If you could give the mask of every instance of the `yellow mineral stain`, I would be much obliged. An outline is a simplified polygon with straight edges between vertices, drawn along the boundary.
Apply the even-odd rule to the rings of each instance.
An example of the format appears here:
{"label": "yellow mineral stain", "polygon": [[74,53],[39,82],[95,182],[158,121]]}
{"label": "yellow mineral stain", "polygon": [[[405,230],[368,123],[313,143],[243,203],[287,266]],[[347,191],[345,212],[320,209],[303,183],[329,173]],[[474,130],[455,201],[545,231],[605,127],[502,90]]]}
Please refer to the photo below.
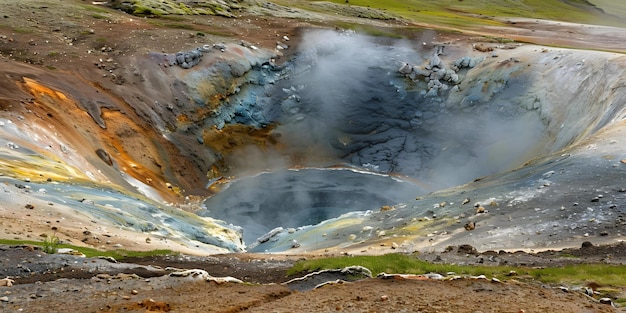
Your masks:
{"label": "yellow mineral stain", "polygon": [[221,130],[214,128],[204,130],[203,135],[204,144],[225,155],[232,153],[235,150],[244,146],[253,145],[263,149],[269,146],[274,146],[278,144],[278,140],[271,133],[274,127],[270,126],[259,129],[251,126],[238,124],[225,125]]}
{"label": "yellow mineral stain", "polygon": [[160,153],[150,142],[150,135],[149,131],[137,125],[125,114],[119,111],[107,110],[102,110],[102,117],[105,121],[107,125],[107,131],[101,135],[106,143],[108,152],[116,162],[118,168],[139,181],[148,184],[159,191],[163,196],[170,195],[175,192],[179,188],[167,188],[165,178],[159,173],[160,168],[157,164],[165,164],[165,162],[159,158]]}
{"label": "yellow mineral stain", "polygon": [[[33,96],[33,101],[28,105],[36,117],[27,117],[34,122],[53,129],[64,137],[73,149],[96,167],[109,165],[100,164],[95,153],[96,149],[102,148],[113,157],[119,169],[138,181],[146,183],[168,201],[175,201],[179,196],[176,192],[179,188],[167,188],[165,184],[166,180],[160,171],[160,164],[166,163],[159,158],[161,153],[152,141],[155,136],[152,132],[143,128],[129,115],[117,110],[102,109],[101,116],[107,125],[107,129],[100,128],[73,98],[60,91],[47,86],[31,78],[23,77],[23,82],[17,82],[24,90]],[[61,159],[46,152],[46,157],[52,159],[48,161],[36,160],[24,160],[24,165],[13,169],[16,175],[26,175],[33,179],[42,175],[59,181],[79,179],[89,179],[85,174],[68,165]],[[7,166],[0,163],[0,168]]]}
{"label": "yellow mineral stain", "polygon": [[34,80],[26,77],[22,77],[24,82],[23,85],[29,90],[32,95],[38,98],[44,97],[48,97],[59,101],[63,101],[67,100],[67,96],[61,92],[57,91],[45,86]]}

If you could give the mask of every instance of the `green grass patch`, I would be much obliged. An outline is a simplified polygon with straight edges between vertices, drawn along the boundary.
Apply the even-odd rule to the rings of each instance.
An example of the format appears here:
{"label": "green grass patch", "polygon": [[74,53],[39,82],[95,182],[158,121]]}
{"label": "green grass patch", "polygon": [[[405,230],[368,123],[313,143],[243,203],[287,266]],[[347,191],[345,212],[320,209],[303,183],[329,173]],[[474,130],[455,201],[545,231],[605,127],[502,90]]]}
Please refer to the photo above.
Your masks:
{"label": "green grass patch", "polygon": [[554,267],[539,269],[534,269],[530,270],[530,275],[534,278],[543,282],[550,283],[561,283],[580,284],[591,281],[594,281],[602,285],[615,286],[626,286],[626,266],[622,266],[602,264],[578,264],[559,267]]}
{"label": "green grass patch", "polygon": [[560,252],[559,257],[564,258],[570,258],[575,259],[579,257],[576,256],[571,254],[565,253],[561,253]]}
{"label": "green grass patch", "polygon": [[337,21],[333,23],[336,27],[344,29],[353,30],[359,33],[371,36],[378,37],[382,37],[398,39],[402,39],[405,37],[390,29],[377,27],[370,25],[353,23],[340,21]]}
{"label": "green grass patch", "polygon": [[491,42],[504,44],[509,43],[515,43],[515,41],[507,38],[498,37],[490,36],[484,36],[485,39]]}
{"label": "green grass patch", "polygon": [[132,14],[138,16],[155,17],[158,17],[166,14],[165,12],[155,8],[145,6],[137,5],[136,4],[134,11],[133,10]]}
{"label": "green grass patch", "polygon": [[33,31],[32,29],[21,27],[16,27],[18,28],[14,28],[13,30],[15,33],[22,34],[32,33]]}
{"label": "green grass patch", "polygon": [[99,13],[107,13],[110,12],[106,9],[102,7],[89,5],[83,5],[81,6],[83,10]]}
{"label": "green grass patch", "polygon": [[[413,0],[328,0],[344,7],[357,6],[379,9],[391,14],[416,22],[455,27],[468,27],[501,24],[491,18],[496,17],[520,17],[557,20],[578,23],[584,23],[608,25],[615,25],[618,20],[609,14],[603,14],[597,10],[585,0],[553,0],[549,1],[541,0],[490,0],[474,1],[444,0],[435,1]],[[276,2],[282,5],[295,5],[309,10],[316,6],[318,11],[322,6],[313,4],[319,0],[298,1],[290,0],[277,0]],[[617,12],[622,12],[624,5],[613,5],[606,8],[618,7]],[[610,0],[595,0],[593,1],[610,3]]]}
{"label": "green grass patch", "polygon": [[52,254],[56,253],[60,242],[59,238],[54,234],[52,236],[48,236],[46,237],[41,245],[42,249],[42,251],[48,254]]}
{"label": "green grass patch", "polygon": [[107,16],[95,13],[90,15],[92,16],[92,17],[96,19],[108,19],[108,17]]}
{"label": "green grass patch", "polygon": [[53,241],[56,236],[48,237],[42,242],[40,241],[16,240],[0,239],[0,244],[11,245],[25,245],[40,246],[45,253],[46,246],[56,248],[54,249],[65,248],[73,249],[82,253],[87,257],[97,257],[102,256],[107,257],[111,257],[119,261],[131,257],[143,257],[163,255],[174,255],[178,253],[168,249],[158,249],[147,251],[133,251],[121,249],[106,251],[85,247],[80,247],[68,244],[57,242],[53,245]]}
{"label": "green grass patch", "polygon": [[507,280],[509,273],[514,270],[517,274],[516,279],[527,278],[553,284],[563,283],[572,284],[584,284],[592,281],[607,286],[626,286],[626,266],[622,266],[602,264],[583,264],[545,268],[533,268],[506,266],[474,266],[430,263],[405,254],[388,254],[380,256],[352,256],[323,258],[299,261],[289,270],[288,275],[311,272],[326,269],[336,269],[356,265],[363,266],[371,270],[373,275],[381,273],[415,274],[438,273],[444,275],[449,272],[453,272],[459,275],[484,275],[488,277],[495,277],[501,280]]}
{"label": "green grass patch", "polygon": [[517,268],[510,266],[503,266],[499,267],[489,266],[464,266],[448,264],[436,264],[420,260],[413,256],[402,254],[387,254],[380,256],[365,256],[335,257],[298,261],[288,273],[289,275],[302,272],[311,272],[326,269],[331,269],[342,268],[347,266],[358,265],[363,266],[371,270],[372,274],[376,275],[383,272],[388,273],[404,273],[409,274],[440,273],[445,274],[449,272],[454,272],[460,275],[482,275],[495,276],[499,274],[505,275],[514,269],[519,272]]}
{"label": "green grass patch", "polygon": [[0,239],[0,244],[9,245],[40,245],[43,243],[38,241],[24,240],[16,240],[4,239]]}

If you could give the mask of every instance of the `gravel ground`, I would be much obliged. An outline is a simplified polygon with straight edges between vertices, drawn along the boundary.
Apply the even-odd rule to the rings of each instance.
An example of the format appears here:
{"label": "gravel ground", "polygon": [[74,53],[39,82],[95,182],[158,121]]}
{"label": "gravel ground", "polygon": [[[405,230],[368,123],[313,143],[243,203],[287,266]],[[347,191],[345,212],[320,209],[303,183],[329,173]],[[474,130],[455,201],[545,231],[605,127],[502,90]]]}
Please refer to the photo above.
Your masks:
{"label": "gravel ground", "polygon": [[[287,276],[287,270],[298,260],[317,256],[301,255],[228,254],[207,257],[178,255],[125,259],[125,263],[113,263],[109,260],[84,258],[66,255],[48,255],[29,246],[1,246],[0,276],[9,276],[14,282],[14,286],[0,286],[0,308],[5,312],[60,312],[69,304],[81,312],[232,312],[244,310],[255,312],[291,312],[296,311],[327,312],[331,310],[354,312],[502,312],[615,312],[621,309],[598,302],[604,295],[589,297],[579,288],[543,285],[521,277],[503,282],[469,277],[456,280],[426,279],[422,276],[356,279],[334,272],[321,274],[307,283],[283,283],[305,274]],[[564,265],[583,262],[610,262],[614,264],[626,264],[626,248],[624,244],[606,246],[588,246],[576,249],[529,254],[521,251],[516,253],[478,252],[469,246],[455,247],[444,253],[419,255],[423,259],[438,262],[462,264],[501,264],[539,267]],[[211,282],[200,276],[177,277],[170,274],[184,269],[195,269],[204,271],[213,277],[233,277],[246,283]],[[331,283],[315,289],[323,280]],[[613,295],[625,294],[623,289]]]}

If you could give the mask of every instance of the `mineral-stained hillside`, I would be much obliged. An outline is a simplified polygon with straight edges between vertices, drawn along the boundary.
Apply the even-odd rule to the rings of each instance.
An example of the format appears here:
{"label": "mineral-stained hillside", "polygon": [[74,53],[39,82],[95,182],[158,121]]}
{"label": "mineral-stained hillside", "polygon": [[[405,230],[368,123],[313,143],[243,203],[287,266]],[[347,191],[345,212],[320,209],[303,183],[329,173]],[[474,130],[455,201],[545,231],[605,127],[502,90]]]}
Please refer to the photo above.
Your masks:
{"label": "mineral-stained hillside", "polygon": [[[309,5],[288,6],[266,2],[236,1],[113,1],[101,3],[29,1],[6,7],[0,30],[0,48],[3,60],[0,94],[2,113],[2,171],[7,199],[1,207],[4,218],[12,220],[28,218],[47,221],[20,228],[9,222],[2,230],[7,238],[31,238],[55,231],[66,241],[108,249],[117,243],[142,249],[179,242],[186,251],[200,248],[239,251],[249,243],[261,250],[320,249],[389,245],[409,250],[435,245],[436,249],[465,238],[464,225],[473,225],[474,243],[478,247],[516,248],[557,245],[575,242],[579,236],[601,235],[602,241],[620,238],[621,199],[619,131],[624,111],[624,59],[621,53],[568,50],[520,43],[504,38],[475,36],[485,33],[543,43],[561,27],[573,35],[558,38],[569,45],[619,51],[623,42],[618,28],[520,20],[523,27],[493,17],[491,26],[469,25],[468,36],[449,29],[436,31],[416,28],[408,16],[395,9],[388,12],[393,18],[366,19],[349,13],[333,21],[324,10],[304,11]],[[212,219],[229,210],[256,215],[262,220],[282,212],[312,211],[311,225],[330,219],[318,227],[275,230],[271,241],[242,243],[242,226]],[[284,189],[244,193],[231,188],[250,185],[247,176],[277,169],[311,168],[309,173],[339,167],[362,175],[362,180],[350,180],[337,171],[331,176],[307,174],[311,184],[279,184]],[[415,187],[401,196],[388,196],[367,179],[373,175],[390,175]],[[82,235],[85,231],[111,235],[109,226],[128,233],[117,241]],[[330,195],[334,193],[373,194],[368,204]],[[485,175],[478,182],[434,194],[428,193],[466,183]],[[510,222],[525,218],[542,220],[525,226]],[[487,206],[478,216],[469,205]],[[343,9],[358,12],[365,8],[346,4]],[[505,240],[512,233],[534,233]],[[224,197],[205,198],[224,189]],[[592,155],[579,147],[594,147]],[[600,199],[582,206],[583,199]],[[595,165],[593,172],[581,171]]]}

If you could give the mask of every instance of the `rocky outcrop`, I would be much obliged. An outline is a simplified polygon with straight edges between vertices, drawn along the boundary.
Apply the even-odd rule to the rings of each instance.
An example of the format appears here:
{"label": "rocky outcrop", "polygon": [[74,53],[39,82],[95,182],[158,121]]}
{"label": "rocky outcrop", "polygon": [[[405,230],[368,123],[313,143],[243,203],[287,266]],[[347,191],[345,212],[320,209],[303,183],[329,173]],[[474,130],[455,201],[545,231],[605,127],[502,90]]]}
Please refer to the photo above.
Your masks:
{"label": "rocky outcrop", "polygon": [[176,0],[112,0],[107,4],[115,9],[119,9],[130,14],[141,16],[183,15],[217,15],[229,17],[233,17],[235,11],[243,9],[242,1],[232,0],[204,0],[198,1]]}
{"label": "rocky outcrop", "polygon": [[204,53],[209,53],[215,50],[218,50],[225,53],[226,47],[224,44],[218,44],[208,45],[208,44],[189,51],[180,51],[174,54],[163,54],[164,61],[160,65],[167,66],[173,66],[177,65],[184,69],[189,69],[199,64],[203,57]]}
{"label": "rocky outcrop", "polygon": [[397,72],[414,81],[423,81],[427,83],[427,89],[422,92],[428,97],[435,97],[440,96],[442,92],[460,90],[457,86],[461,80],[459,71],[475,67],[479,63],[485,58],[480,57],[474,58],[467,56],[458,59],[451,64],[453,65],[448,65],[439,57],[440,53],[444,49],[438,49],[430,58],[425,60],[423,65],[414,65],[407,62],[401,62]]}

